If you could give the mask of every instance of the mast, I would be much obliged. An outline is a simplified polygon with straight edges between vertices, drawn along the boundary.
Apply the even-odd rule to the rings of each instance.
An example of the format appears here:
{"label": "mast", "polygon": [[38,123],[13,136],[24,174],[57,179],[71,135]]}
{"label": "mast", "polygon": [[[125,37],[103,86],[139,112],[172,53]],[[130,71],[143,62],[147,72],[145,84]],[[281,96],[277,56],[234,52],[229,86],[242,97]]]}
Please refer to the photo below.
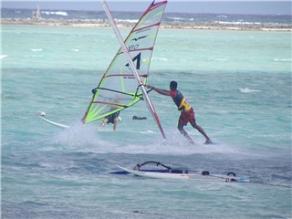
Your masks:
{"label": "mast", "polygon": [[108,18],[110,23],[119,42],[122,50],[126,57],[129,63],[129,67],[130,67],[138,83],[141,88],[144,98],[146,101],[146,105],[149,111],[151,112],[152,116],[157,124],[163,138],[166,139],[166,137],[163,129],[161,125],[160,120],[150,99],[138,73],[134,63],[133,64],[132,58],[127,47],[126,46],[124,42],[120,32],[117,27],[114,21],[108,6],[105,0],[102,0],[102,5]]}

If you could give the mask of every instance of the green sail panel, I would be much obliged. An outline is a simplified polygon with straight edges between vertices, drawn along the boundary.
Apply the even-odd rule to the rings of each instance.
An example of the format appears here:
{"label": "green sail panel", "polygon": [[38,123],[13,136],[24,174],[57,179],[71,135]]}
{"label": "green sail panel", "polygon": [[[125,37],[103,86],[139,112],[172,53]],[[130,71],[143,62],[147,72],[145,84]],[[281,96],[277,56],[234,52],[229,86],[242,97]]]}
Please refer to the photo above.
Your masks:
{"label": "green sail panel", "polygon": [[[87,123],[102,119],[112,114],[132,106],[141,100],[143,95],[133,74],[130,68],[126,57],[121,48],[120,48],[114,57],[111,63],[97,85],[96,92],[93,96],[90,102],[86,112],[82,120],[84,124]],[[131,31],[124,42],[127,47],[142,81],[144,85],[147,84],[147,79],[149,76],[149,71],[153,50],[162,17],[164,13],[167,1],[161,1],[157,2],[153,1],[143,14]]]}

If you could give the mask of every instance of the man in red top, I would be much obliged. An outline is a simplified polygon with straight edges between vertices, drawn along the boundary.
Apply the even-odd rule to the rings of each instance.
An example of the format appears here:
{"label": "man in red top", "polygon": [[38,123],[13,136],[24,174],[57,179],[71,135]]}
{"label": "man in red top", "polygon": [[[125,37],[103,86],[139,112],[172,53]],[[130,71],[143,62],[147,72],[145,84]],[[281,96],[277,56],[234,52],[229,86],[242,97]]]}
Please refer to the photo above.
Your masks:
{"label": "man in red top", "polygon": [[154,90],[158,93],[164,95],[172,97],[172,98],[174,102],[177,106],[179,111],[181,111],[181,114],[179,118],[178,124],[178,128],[181,134],[182,134],[193,144],[194,144],[193,140],[191,138],[188,134],[183,128],[188,122],[204,136],[206,140],[204,144],[208,144],[212,143],[210,139],[203,129],[202,127],[201,127],[196,123],[195,114],[192,107],[191,106],[186,100],[183,95],[178,89],[177,91],[177,82],[175,81],[171,81],[170,84],[170,90],[166,90],[157,88],[149,85],[147,87]]}

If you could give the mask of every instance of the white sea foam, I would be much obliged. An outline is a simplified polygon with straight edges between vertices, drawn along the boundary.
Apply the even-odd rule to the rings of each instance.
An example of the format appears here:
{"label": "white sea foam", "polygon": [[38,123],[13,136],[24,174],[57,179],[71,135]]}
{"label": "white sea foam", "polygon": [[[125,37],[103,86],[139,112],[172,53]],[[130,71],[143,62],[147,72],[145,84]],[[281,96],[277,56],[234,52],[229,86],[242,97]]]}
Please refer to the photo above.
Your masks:
{"label": "white sea foam", "polygon": [[[196,144],[192,145],[175,130],[168,134],[166,141],[162,139],[157,133],[150,130],[139,132],[139,135],[144,135],[144,139],[148,139],[146,143],[136,142],[129,142],[121,143],[120,141],[106,140],[103,138],[106,136],[111,136],[116,137],[118,133],[112,131],[112,128],[101,128],[98,130],[93,126],[85,126],[81,124],[76,124],[70,128],[62,131],[56,135],[52,142],[79,150],[97,153],[116,153],[139,154],[151,154],[174,155],[204,154],[215,153],[234,154],[240,153],[233,147],[222,144],[217,144],[205,145],[203,137],[195,136],[191,136],[195,140]],[[149,137],[151,137],[150,143],[149,141]]]}
{"label": "white sea foam", "polygon": [[243,93],[252,93],[261,92],[261,90],[252,89],[245,87],[247,88],[239,88],[240,92]]}
{"label": "white sea foam", "polygon": [[41,11],[42,14],[49,15],[53,15],[64,16],[68,16],[68,13],[65,11]]}
{"label": "white sea foam", "polygon": [[4,59],[4,58],[8,57],[8,55],[2,54],[0,56],[0,60]]}
{"label": "white sea foam", "polygon": [[[160,140],[160,139],[155,142],[148,144],[128,144],[121,146],[116,146],[115,148],[111,148],[116,153],[140,154],[149,154],[172,155],[179,155],[202,154],[222,153],[225,154],[235,154],[240,153],[236,149],[230,146],[222,144],[216,144],[206,145],[202,142],[196,141],[196,145],[192,145],[185,140],[182,136],[176,137],[175,139],[169,136],[169,139],[165,141]],[[112,150],[107,152],[113,152]]]}
{"label": "white sea foam", "polygon": [[44,50],[41,48],[31,48],[31,51],[34,52],[42,52]]}
{"label": "white sea foam", "polygon": [[79,52],[79,49],[74,48],[76,49],[72,49],[72,51],[77,52]]}

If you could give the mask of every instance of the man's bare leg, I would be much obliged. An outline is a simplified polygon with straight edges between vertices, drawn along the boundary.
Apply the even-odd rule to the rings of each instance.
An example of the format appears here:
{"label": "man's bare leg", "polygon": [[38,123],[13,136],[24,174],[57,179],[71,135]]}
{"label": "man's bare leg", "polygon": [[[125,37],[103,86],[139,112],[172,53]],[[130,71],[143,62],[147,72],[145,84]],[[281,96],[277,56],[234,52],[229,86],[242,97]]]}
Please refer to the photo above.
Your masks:
{"label": "man's bare leg", "polygon": [[180,125],[179,123],[178,128],[181,134],[185,136],[191,144],[195,144],[193,140],[192,139],[184,129],[182,125]]}
{"label": "man's bare leg", "polygon": [[115,131],[117,126],[118,120],[117,116],[114,120],[113,127],[113,131]]}
{"label": "man's bare leg", "polygon": [[212,142],[206,133],[201,126],[198,125],[195,120],[192,122],[191,121],[191,125],[201,133],[205,138],[206,139],[205,144],[211,144]]}

